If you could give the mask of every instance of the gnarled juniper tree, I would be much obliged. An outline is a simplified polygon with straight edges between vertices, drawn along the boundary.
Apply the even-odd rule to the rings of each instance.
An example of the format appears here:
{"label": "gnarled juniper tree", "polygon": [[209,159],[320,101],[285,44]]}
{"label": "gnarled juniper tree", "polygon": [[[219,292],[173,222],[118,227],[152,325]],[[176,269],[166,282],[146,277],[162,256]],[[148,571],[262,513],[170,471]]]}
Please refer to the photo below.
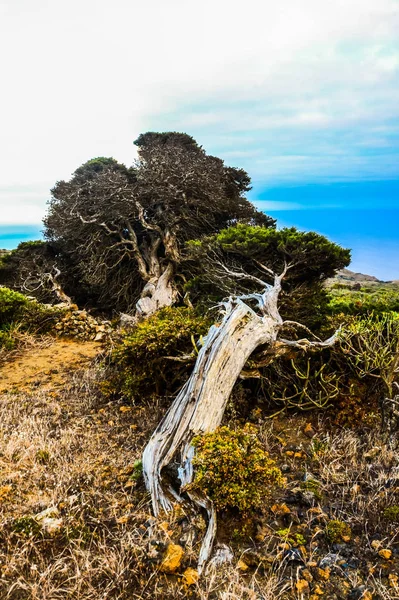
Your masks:
{"label": "gnarled juniper tree", "polygon": [[99,290],[106,304],[125,310],[135,304],[138,316],[148,316],[159,308],[174,304],[178,294],[175,278],[182,258],[181,253],[186,241],[217,232],[229,225],[240,221],[274,227],[274,221],[256,209],[244,196],[250,188],[250,179],[245,171],[225,166],[221,159],[209,155],[189,135],[177,133],[145,133],[136,140],[140,158],[129,169],[110,158],[99,158],[89,161],[77,169],[70,180],[58,182],[53,189],[48,214],[45,221],[47,239],[57,243],[78,267],[82,280]]}

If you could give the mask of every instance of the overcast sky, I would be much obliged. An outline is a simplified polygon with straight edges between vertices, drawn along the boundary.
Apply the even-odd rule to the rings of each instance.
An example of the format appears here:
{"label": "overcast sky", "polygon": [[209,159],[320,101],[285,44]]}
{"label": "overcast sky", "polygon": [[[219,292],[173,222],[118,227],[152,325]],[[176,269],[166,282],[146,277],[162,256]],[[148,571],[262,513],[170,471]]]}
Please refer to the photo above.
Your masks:
{"label": "overcast sky", "polygon": [[[192,134],[209,152],[223,157],[227,163],[245,167],[254,181],[253,199],[262,198],[262,208],[284,210],[340,205],[339,199],[308,199],[307,195],[278,199],[269,190],[313,184],[323,186],[360,182],[399,181],[399,1],[393,0],[163,0],[0,0],[1,105],[0,118],[0,225],[41,222],[51,186],[59,179],[66,178],[83,162],[97,155],[113,156],[129,165],[135,156],[132,141],[146,130],[179,130]],[[388,196],[382,201],[398,206],[398,198]],[[362,196],[354,196],[352,206],[361,205]]]}

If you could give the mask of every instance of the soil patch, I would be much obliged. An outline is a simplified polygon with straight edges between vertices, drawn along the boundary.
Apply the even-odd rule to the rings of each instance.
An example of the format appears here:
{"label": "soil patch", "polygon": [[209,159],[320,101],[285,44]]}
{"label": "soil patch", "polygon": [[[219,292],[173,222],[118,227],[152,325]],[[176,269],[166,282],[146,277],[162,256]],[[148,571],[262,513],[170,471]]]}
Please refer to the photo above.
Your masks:
{"label": "soil patch", "polygon": [[58,387],[64,383],[67,373],[71,370],[85,367],[101,350],[101,344],[96,342],[85,342],[73,340],[55,340],[52,344],[46,347],[33,348],[18,356],[13,360],[4,364],[0,369],[0,393],[8,391],[22,390],[26,391],[38,386],[48,388]]}

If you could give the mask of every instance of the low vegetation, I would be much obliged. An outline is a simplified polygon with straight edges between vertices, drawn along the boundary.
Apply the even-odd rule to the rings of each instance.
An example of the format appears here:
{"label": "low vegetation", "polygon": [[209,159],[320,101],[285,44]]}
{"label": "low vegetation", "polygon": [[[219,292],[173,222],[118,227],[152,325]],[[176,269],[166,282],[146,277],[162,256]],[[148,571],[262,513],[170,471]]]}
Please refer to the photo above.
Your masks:
{"label": "low vegetation", "polygon": [[235,508],[241,512],[246,513],[260,507],[271,494],[274,487],[283,485],[283,477],[281,472],[274,461],[263,448],[257,437],[257,429],[248,425],[242,429],[232,430],[227,427],[220,428],[214,432],[195,437],[192,442],[196,452],[193,463],[195,470],[195,476],[193,482],[188,486],[187,490],[200,492],[210,498],[218,509]]}

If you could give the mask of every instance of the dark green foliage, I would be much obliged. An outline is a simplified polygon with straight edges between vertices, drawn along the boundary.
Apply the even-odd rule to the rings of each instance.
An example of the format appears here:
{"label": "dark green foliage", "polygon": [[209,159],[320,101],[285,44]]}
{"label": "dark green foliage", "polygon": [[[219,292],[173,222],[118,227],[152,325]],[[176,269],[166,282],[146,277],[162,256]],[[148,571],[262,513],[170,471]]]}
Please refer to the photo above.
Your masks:
{"label": "dark green foliage", "polygon": [[4,287],[0,287],[0,347],[9,350],[16,346],[16,332],[28,332],[34,334],[41,334],[50,332],[64,312],[64,309],[50,308],[28,298],[22,294]]}
{"label": "dark green foliage", "polygon": [[245,197],[245,193],[250,187],[250,180],[246,171],[225,166],[221,159],[209,155],[188,135],[174,132],[158,133],[149,132],[138,137],[139,158],[130,169],[112,159],[103,157],[92,159],[77,169],[69,181],[59,181],[53,189],[45,224],[45,237],[60,249],[61,254],[72,265],[81,289],[87,289],[100,307],[126,311],[133,308],[146,282],[156,280],[164,270],[173,266],[173,277],[179,273],[183,247],[187,240],[220,231],[224,227],[239,221],[274,226],[274,220],[259,212]]}
{"label": "dark green foliage", "polygon": [[[58,303],[59,299],[54,292],[53,282],[55,277],[63,289],[75,296],[80,296],[82,287],[76,279],[76,268],[70,260],[61,251],[58,244],[41,241],[21,242],[17,248],[5,256],[0,264],[0,284],[11,288],[34,297],[40,302],[49,303]],[[60,270],[60,274],[56,277],[56,267]]]}
{"label": "dark green foliage", "polygon": [[261,265],[278,274],[282,272],[285,264],[291,265],[283,282],[283,288],[280,297],[280,312],[283,318],[299,321],[310,327],[319,328],[327,312],[328,296],[322,285],[324,280],[350,262],[350,251],[333,243],[323,236],[313,232],[301,232],[294,228],[275,229],[245,224],[238,224],[222,231],[217,235],[188,243],[189,258],[186,269],[194,279],[195,283],[192,287],[208,294],[212,300],[234,293],[260,292],[262,284],[240,277],[230,276],[222,264],[231,271],[247,274],[269,283],[273,283],[273,278]]}
{"label": "dark green foliage", "polygon": [[90,160],[83,164],[75,170],[74,175],[77,177],[82,177],[83,179],[87,179],[94,178],[96,174],[100,173],[108,169],[113,170],[117,170],[127,172],[126,167],[122,164],[118,163],[114,158],[110,157],[98,157]]}
{"label": "dark green foliage", "polygon": [[317,279],[324,279],[333,275],[336,270],[349,263],[350,259],[350,251],[330,241],[325,237],[314,232],[302,232],[293,227],[276,230],[238,224],[237,226],[224,230],[216,236],[216,242],[224,251],[233,255],[237,255],[242,259],[257,260],[279,274],[283,269],[285,262],[292,263],[294,267],[289,275],[290,279],[306,281]]}
{"label": "dark green foliage", "polygon": [[146,320],[141,322],[130,332],[125,333],[113,351],[108,379],[103,386],[104,391],[110,394],[122,395],[130,399],[138,399],[144,394],[159,394],[173,391],[189,373],[198,351],[196,344],[200,336],[206,334],[211,324],[210,318],[199,315],[189,308],[169,308],[162,309]]}
{"label": "dark green foliage", "polygon": [[213,501],[217,509],[236,508],[245,513],[259,507],[269,497],[274,487],[283,483],[283,478],[280,470],[275,463],[264,450],[256,434],[256,429],[249,425],[235,431],[223,426],[214,432],[195,437],[192,443],[196,450],[193,462],[195,473],[194,481],[187,488],[206,495]]}

